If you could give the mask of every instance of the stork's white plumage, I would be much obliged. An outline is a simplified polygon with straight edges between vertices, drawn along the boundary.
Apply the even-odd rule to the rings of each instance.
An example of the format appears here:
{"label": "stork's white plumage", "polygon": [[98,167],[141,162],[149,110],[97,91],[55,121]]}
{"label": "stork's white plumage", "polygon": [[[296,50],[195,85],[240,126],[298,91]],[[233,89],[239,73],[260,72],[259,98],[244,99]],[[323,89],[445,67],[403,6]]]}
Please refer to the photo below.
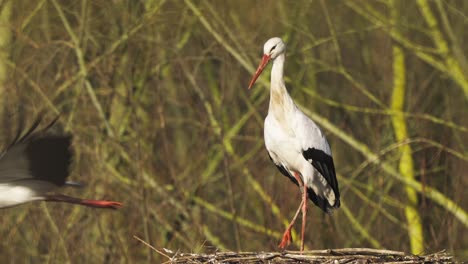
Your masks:
{"label": "stork's white plumage", "polygon": [[77,198],[59,194],[48,193],[62,186],[81,186],[78,183],[65,181],[69,174],[69,168],[72,162],[73,156],[71,149],[71,143],[72,137],[69,135],[53,135],[47,132],[48,128],[54,124],[56,120],[44,129],[35,132],[40,122],[39,118],[28,131],[22,137],[20,130],[12,142],[0,156],[0,208],[13,207],[27,202],[43,200],[54,202],[61,202],[77,204],[99,208],[108,208],[115,209],[123,205],[119,202],[99,200],[90,200]]}
{"label": "stork's white plumage", "polygon": [[273,60],[271,80],[269,111],[264,123],[264,137],[267,150],[271,159],[282,173],[302,189],[302,201],[292,221],[284,233],[279,248],[285,248],[291,241],[291,229],[300,211],[302,210],[301,252],[304,247],[304,237],[307,207],[307,198],[311,198],[312,202],[326,212],[331,212],[331,210],[340,206],[340,197],[331,150],[325,136],[317,125],[299,109],[291,98],[286,89],[283,77],[283,70],[285,59],[285,43],[279,38],[275,37],[268,40],[264,46],[264,54],[262,60],[249,84],[249,89],[251,88],[268,63]]}

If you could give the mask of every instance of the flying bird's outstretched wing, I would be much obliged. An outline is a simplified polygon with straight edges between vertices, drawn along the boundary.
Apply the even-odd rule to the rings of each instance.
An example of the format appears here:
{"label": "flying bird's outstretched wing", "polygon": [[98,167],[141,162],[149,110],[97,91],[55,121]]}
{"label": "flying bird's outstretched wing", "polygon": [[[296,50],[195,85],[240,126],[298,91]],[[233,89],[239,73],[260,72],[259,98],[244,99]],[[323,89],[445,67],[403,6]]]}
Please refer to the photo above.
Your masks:
{"label": "flying bird's outstretched wing", "polygon": [[23,126],[20,121],[19,131],[16,136],[0,157],[0,183],[5,183],[26,180],[40,180],[50,182],[58,186],[64,185],[69,174],[69,168],[72,162],[71,143],[72,139],[71,135],[53,135],[48,133],[48,129],[56,122],[57,118],[44,128],[40,130],[37,129],[41,121],[39,117],[25,133],[21,131]]}

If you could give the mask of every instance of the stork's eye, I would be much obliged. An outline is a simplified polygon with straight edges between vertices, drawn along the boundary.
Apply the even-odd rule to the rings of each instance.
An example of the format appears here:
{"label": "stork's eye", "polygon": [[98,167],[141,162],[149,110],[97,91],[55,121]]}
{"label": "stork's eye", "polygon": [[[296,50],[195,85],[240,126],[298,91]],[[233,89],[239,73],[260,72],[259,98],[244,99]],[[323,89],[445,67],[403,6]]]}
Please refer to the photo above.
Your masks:
{"label": "stork's eye", "polygon": [[275,45],[270,49],[270,53],[275,49],[277,45]]}

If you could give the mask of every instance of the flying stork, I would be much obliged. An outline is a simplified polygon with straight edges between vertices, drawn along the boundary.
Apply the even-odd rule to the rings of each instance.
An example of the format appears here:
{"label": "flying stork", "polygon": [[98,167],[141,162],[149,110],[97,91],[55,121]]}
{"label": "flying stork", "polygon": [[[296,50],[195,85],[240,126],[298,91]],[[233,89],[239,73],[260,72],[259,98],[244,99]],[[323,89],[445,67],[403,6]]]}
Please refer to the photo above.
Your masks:
{"label": "flying stork", "polygon": [[283,77],[283,70],[285,59],[285,44],[278,36],[268,40],[264,45],[264,54],[256,71],[249,84],[250,89],[269,62],[273,61],[271,81],[269,109],[264,125],[264,136],[266,148],[270,157],[281,173],[288,177],[292,182],[299,186],[302,194],[302,200],[296,213],[283,235],[279,246],[282,250],[291,243],[291,229],[300,211],[302,211],[301,252],[304,248],[304,235],[306,222],[307,204],[307,198],[311,199],[313,203],[327,213],[340,206],[340,197],[331,150],[324,134],[314,122],[297,107],[287,91]]}
{"label": "flying stork", "polygon": [[46,131],[56,122],[57,118],[49,124],[46,128],[36,131],[40,121],[40,118],[33,123],[32,127],[21,136],[22,131],[20,130],[13,141],[0,155],[0,208],[4,208],[16,206],[21,204],[33,201],[62,202],[81,205],[98,208],[107,208],[116,209],[122,206],[121,202],[82,199],[59,194],[54,194],[48,193],[60,187],[67,186],[78,187],[82,185],[76,182],[66,181],[73,158],[73,154],[71,148],[71,143],[72,139],[71,135],[54,135]]}

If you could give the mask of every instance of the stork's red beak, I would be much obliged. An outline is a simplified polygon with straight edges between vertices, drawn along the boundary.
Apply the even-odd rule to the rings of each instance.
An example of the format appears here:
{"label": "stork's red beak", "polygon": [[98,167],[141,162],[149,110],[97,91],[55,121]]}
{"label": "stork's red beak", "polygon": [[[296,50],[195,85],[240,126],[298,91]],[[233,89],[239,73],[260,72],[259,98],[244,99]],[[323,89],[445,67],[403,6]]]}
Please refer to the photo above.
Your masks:
{"label": "stork's red beak", "polygon": [[251,88],[257,79],[263,71],[264,69],[271,59],[271,56],[269,55],[264,54],[260,63],[256,71],[254,76],[252,78],[249,84],[248,88],[251,89]]}

